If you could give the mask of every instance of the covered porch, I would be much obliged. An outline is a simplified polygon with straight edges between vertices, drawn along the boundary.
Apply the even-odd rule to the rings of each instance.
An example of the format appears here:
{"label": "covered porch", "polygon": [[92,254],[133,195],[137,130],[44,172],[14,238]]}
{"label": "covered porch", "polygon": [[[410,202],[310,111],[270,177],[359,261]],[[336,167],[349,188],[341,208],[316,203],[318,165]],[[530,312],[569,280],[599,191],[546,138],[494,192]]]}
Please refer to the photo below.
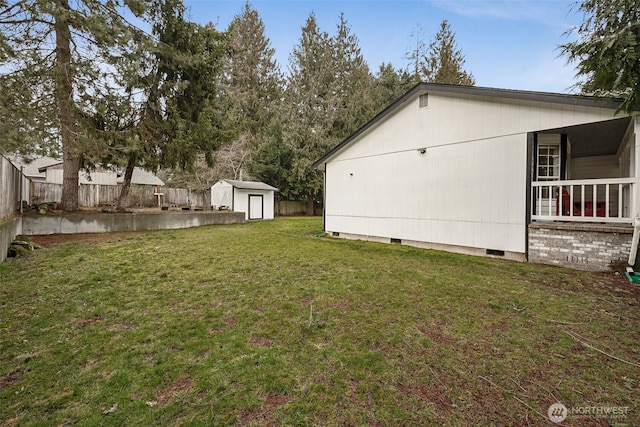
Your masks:
{"label": "covered porch", "polygon": [[529,222],[527,244],[528,260],[590,270],[603,270],[617,264],[626,264],[630,253],[635,219],[638,215],[639,201],[637,174],[640,170],[637,138],[638,116],[535,132],[530,137]]}
{"label": "covered porch", "polygon": [[637,195],[636,160],[635,121],[633,116],[624,118],[537,132],[533,135],[533,143],[531,161],[531,221],[566,221],[608,223],[625,223],[632,224],[637,214]]}

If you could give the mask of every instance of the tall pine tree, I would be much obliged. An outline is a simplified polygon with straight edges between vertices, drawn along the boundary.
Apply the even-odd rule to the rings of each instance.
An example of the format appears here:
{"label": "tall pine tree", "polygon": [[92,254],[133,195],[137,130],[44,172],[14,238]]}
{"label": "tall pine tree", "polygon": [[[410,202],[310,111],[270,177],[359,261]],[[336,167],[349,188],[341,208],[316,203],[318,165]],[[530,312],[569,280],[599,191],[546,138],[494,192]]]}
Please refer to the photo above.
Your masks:
{"label": "tall pine tree", "polygon": [[[19,103],[11,113],[21,123],[25,124],[24,133],[30,132],[43,145],[60,146],[63,156],[63,179],[62,208],[69,211],[78,210],[78,184],[79,170],[88,139],[79,125],[80,113],[91,97],[109,83],[109,67],[102,65],[111,63],[113,58],[135,40],[138,32],[121,16],[125,9],[138,16],[144,12],[147,2],[140,0],[115,0],[107,2],[96,0],[77,0],[72,3],[68,0],[20,0],[10,3],[5,1],[0,3],[0,67],[3,71],[0,85],[3,89],[25,85],[29,89],[21,89],[13,99]],[[15,132],[2,131],[5,136],[17,136]],[[32,118],[20,117],[24,113],[31,114]]]}
{"label": "tall pine tree", "polygon": [[376,112],[381,110],[396,100],[411,88],[415,83],[414,77],[407,71],[399,71],[395,69],[391,63],[384,63],[380,66],[375,78],[372,96],[372,103]]}
{"label": "tall pine tree", "polygon": [[202,154],[208,164],[213,165],[213,152],[234,134],[225,126],[221,111],[219,81],[227,45],[226,38],[211,25],[203,26],[186,21],[184,17],[185,9],[181,0],[156,0],[149,19],[153,22],[153,41],[147,48],[139,49],[117,62],[116,67],[121,73],[117,85],[126,89],[127,97],[110,96],[95,100],[99,108],[92,119],[101,124],[103,132],[98,134],[106,144],[106,155],[102,159],[102,163],[117,163],[125,167],[124,183],[117,207],[120,211],[126,208],[128,191],[134,167],[143,166],[152,170],[162,167],[192,171]]}
{"label": "tall pine tree", "polygon": [[441,22],[439,31],[430,45],[422,66],[421,72],[427,82],[434,83],[461,85],[471,86],[475,84],[475,80],[471,73],[466,72],[463,68],[465,61],[464,56],[456,46],[455,37],[446,19]]}
{"label": "tall pine tree", "polygon": [[[240,176],[245,177],[247,168],[252,160],[250,154],[258,149],[263,141],[270,139],[265,135],[273,120],[278,116],[282,103],[282,76],[278,65],[274,58],[275,52],[264,32],[264,24],[256,10],[246,3],[242,13],[234,18],[228,29],[230,40],[231,54],[225,66],[223,84],[227,106],[226,119],[237,131],[237,137],[228,148],[228,156],[219,156],[218,160],[230,163],[226,169],[233,170],[236,178]],[[220,165],[224,170],[226,165]],[[231,175],[224,178],[233,178]]]}
{"label": "tall pine tree", "polygon": [[360,50],[358,38],[352,33],[344,14],[340,14],[339,22],[336,34],[330,40],[333,53],[334,80],[332,84],[337,97],[336,112],[330,136],[338,140],[342,140],[351,134],[372,117],[376,109],[372,101],[372,94],[374,83],[374,79]]}
{"label": "tall pine tree", "polygon": [[315,15],[311,13],[303,27],[299,44],[295,46],[290,58],[289,77],[285,94],[286,105],[289,109],[286,124],[285,140],[291,149],[293,158],[290,178],[291,182],[291,193],[297,198],[307,201],[307,215],[313,215],[315,198],[320,194],[323,184],[321,175],[316,171],[310,171],[311,164],[335,144],[335,139],[330,138],[338,100],[334,85],[335,73],[333,62],[333,51],[329,35],[318,27]]}
{"label": "tall pine tree", "polygon": [[314,201],[320,199],[323,181],[320,173],[309,169],[310,165],[341,140],[345,138],[370,119],[374,111],[372,100],[374,81],[367,64],[360,51],[358,40],[352,33],[342,13],[334,37],[320,30],[314,14],[310,14],[302,31],[301,39],[290,57],[290,71],[285,98],[289,111],[284,138],[292,153],[291,193],[307,201],[307,214],[313,214]]}

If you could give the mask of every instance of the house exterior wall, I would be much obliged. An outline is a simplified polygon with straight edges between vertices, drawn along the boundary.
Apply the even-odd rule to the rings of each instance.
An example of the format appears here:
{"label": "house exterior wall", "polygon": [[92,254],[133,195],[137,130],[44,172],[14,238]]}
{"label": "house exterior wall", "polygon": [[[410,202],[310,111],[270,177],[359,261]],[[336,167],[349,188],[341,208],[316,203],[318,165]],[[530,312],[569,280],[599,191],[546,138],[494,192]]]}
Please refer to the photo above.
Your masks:
{"label": "house exterior wall", "polygon": [[455,251],[487,249],[519,254],[526,254],[527,216],[527,133],[610,119],[614,116],[612,109],[478,96],[466,97],[461,95],[429,92],[428,106],[420,108],[417,95],[349,144],[325,165],[325,228],[327,232],[366,238],[399,239],[405,241],[434,243],[442,248],[449,246]]}
{"label": "house exterior wall", "polygon": [[[80,171],[79,176],[79,183],[82,184],[111,185],[117,185],[117,175],[113,172],[102,172],[96,171],[89,173],[85,171]],[[53,184],[63,184],[63,170],[61,166],[59,167],[49,167],[46,171],[46,182]]]}
{"label": "house exterior wall", "polygon": [[568,179],[572,179],[576,180],[587,179],[615,178],[622,177],[618,156],[614,155],[606,155],[604,156],[596,156],[576,158],[571,159],[570,173]]}

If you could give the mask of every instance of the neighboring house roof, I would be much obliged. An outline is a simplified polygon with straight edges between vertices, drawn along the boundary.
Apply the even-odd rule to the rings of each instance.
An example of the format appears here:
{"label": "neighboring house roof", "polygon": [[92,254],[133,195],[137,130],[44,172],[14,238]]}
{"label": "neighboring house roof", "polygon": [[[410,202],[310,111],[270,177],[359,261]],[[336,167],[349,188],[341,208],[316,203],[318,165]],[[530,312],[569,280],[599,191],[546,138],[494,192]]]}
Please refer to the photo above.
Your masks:
{"label": "neighboring house roof", "polygon": [[[133,171],[132,179],[130,184],[141,185],[157,185],[164,186],[165,184],[162,180],[153,173],[148,171],[141,168],[135,167]],[[118,184],[123,183],[124,179],[124,173],[117,177]]]}
{"label": "neighboring house roof", "polygon": [[234,187],[239,189],[252,190],[261,190],[280,191],[274,187],[262,182],[252,181],[244,181],[224,179],[220,181],[226,182]]}
{"label": "neighboring house roof", "polygon": [[410,100],[421,94],[431,92],[437,92],[461,95],[468,97],[474,96],[479,97],[491,97],[536,102],[563,104],[603,108],[617,109],[622,103],[621,99],[604,100],[593,96],[564,94],[554,93],[480,87],[429,83],[418,83],[412,88],[346,139],[341,142],[321,158],[311,165],[311,169],[319,168],[328,160],[350,143]]}
{"label": "neighboring house roof", "polygon": [[[44,157],[34,158],[33,160],[27,159],[20,155],[15,154],[5,155],[17,169],[23,168],[23,173],[27,178],[44,180],[46,177],[46,169],[55,166],[62,165],[62,160],[49,157]],[[132,180],[131,184],[142,185],[160,185],[164,187],[165,183],[153,173],[137,167],[133,170]],[[120,184],[124,181],[124,174],[117,176],[117,183]]]}
{"label": "neighboring house roof", "polygon": [[[40,157],[32,159],[23,157],[22,155],[16,154],[8,154],[6,156],[15,167],[19,169],[22,167],[23,173],[25,177],[33,179],[40,179],[44,180],[46,176],[44,168],[60,163],[59,159],[48,157]],[[41,168],[43,172],[39,172]]]}

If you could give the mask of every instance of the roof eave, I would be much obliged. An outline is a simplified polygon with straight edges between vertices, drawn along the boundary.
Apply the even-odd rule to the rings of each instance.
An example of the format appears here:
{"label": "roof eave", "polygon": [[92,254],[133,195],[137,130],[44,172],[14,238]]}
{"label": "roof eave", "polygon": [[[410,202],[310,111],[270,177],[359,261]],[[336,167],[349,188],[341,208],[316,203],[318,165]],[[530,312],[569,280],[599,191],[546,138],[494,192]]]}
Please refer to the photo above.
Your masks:
{"label": "roof eave", "polygon": [[311,170],[324,170],[327,162],[344,148],[403,104],[422,92],[435,91],[467,95],[493,97],[522,100],[534,102],[544,102],[582,106],[617,109],[624,100],[618,98],[610,99],[605,99],[592,96],[529,91],[470,86],[429,83],[421,82],[417,84],[346,139],[341,142],[310,166]]}

